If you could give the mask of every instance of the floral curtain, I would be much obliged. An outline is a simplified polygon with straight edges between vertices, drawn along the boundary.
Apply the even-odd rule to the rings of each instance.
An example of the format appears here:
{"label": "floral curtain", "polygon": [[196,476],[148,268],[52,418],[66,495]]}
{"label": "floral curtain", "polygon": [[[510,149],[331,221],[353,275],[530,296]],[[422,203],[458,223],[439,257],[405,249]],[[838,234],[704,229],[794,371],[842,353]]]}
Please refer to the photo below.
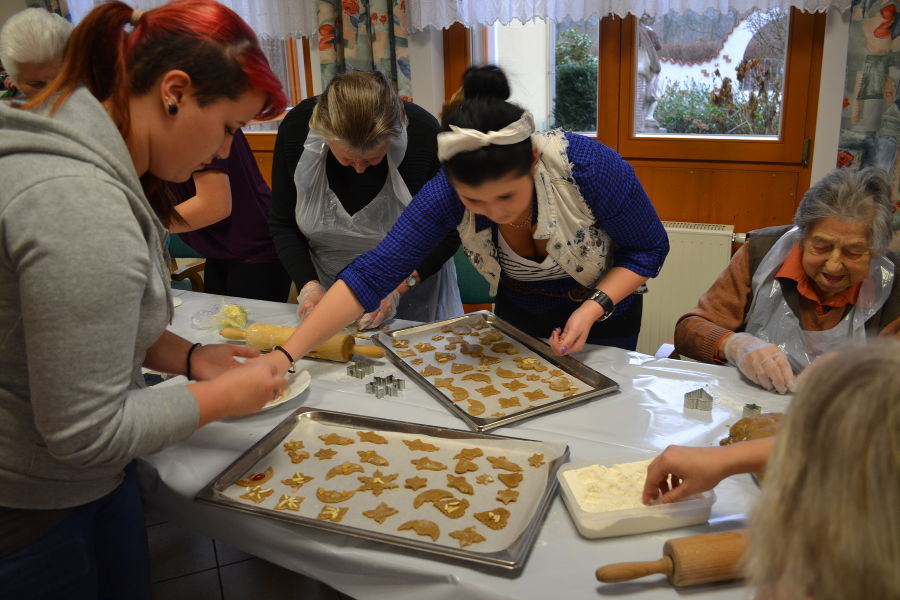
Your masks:
{"label": "floral curtain", "polygon": [[598,16],[603,17],[611,14],[619,16],[648,14],[652,16],[672,11],[680,13],[689,10],[699,13],[711,8],[723,11],[733,8],[741,12],[756,8],[764,12],[777,7],[795,7],[810,12],[822,12],[832,8],[844,11],[850,7],[851,0],[409,0],[409,30],[418,31],[427,27],[444,28],[458,22],[468,26],[475,25],[491,25],[498,22],[505,25],[515,19],[523,23],[536,19],[558,22],[568,19],[582,21]]}
{"label": "floral curtain", "polygon": [[843,107],[837,165],[855,169],[878,165],[890,173],[895,189],[900,188],[900,111],[897,103],[900,97],[900,2],[883,3],[872,0],[854,0],[851,16]]}
{"label": "floral curtain", "polygon": [[318,44],[320,55],[322,86],[326,86],[335,74],[354,70],[379,71],[386,75],[396,86],[399,95],[406,100],[412,100],[412,91],[408,47],[406,0],[318,0]]}

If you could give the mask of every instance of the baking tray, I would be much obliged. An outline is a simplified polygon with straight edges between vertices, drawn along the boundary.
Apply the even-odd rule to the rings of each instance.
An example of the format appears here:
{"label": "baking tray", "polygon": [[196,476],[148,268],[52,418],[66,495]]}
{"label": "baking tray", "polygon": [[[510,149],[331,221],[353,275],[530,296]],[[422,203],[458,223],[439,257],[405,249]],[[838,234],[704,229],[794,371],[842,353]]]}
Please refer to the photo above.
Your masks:
{"label": "baking tray", "polygon": [[[558,486],[556,471],[570,457],[566,444],[499,436],[308,408],[300,408],[295,411],[203,488],[196,496],[197,500],[253,514],[393,545],[417,553],[426,553],[438,559],[464,563],[517,576],[523,568]],[[472,485],[474,492],[468,496],[450,487],[456,498],[465,498],[472,503],[461,518],[450,520],[433,507],[413,508],[413,501],[420,493],[436,488],[449,489],[446,474],[456,472],[451,461],[445,471],[420,471],[393,457],[402,454],[407,458],[425,455],[436,460],[450,461],[451,454],[473,446],[484,449],[484,456],[472,460],[480,465],[479,471],[464,474],[473,482],[477,473],[493,475],[491,483]],[[316,490],[321,487],[331,490],[355,485],[359,475],[370,476],[377,468],[386,471],[382,477],[398,471],[398,488],[384,490],[379,496],[359,490],[344,503],[327,504],[319,500]],[[525,475],[517,488],[521,495],[511,504],[502,503],[494,495],[512,488],[502,486],[497,475],[506,473],[487,464],[487,457],[500,453],[523,467]],[[493,531],[473,516],[486,506],[493,510],[502,506],[510,510],[507,525],[501,532]],[[259,489],[274,490],[258,505],[238,497],[239,492],[249,493],[248,478],[262,475],[267,467],[275,468]],[[327,445],[317,436],[336,432],[357,442],[345,446],[326,446],[339,451],[333,459],[319,461],[313,451]],[[440,528],[439,538],[423,537],[410,530],[400,532],[397,526],[410,519],[432,519]],[[452,529],[462,530],[471,526],[487,538],[484,542],[462,547],[449,534]],[[382,501],[401,511],[386,520],[384,525],[362,515],[362,509],[372,509]],[[289,461],[283,443],[301,439],[310,456],[297,465]],[[391,465],[377,467],[355,458],[360,450],[374,450],[391,459]],[[365,467],[365,473],[353,473],[326,479],[326,475],[349,458]],[[274,509],[284,492],[303,497],[299,512]],[[349,507],[340,523],[315,518],[325,506]],[[293,470],[315,478],[294,491],[282,483],[282,477],[290,478]],[[435,452],[412,451],[400,442],[413,438],[441,447]],[[430,481],[426,486],[412,490],[403,485],[408,476],[425,476]],[[387,445],[363,443],[361,432],[372,431],[390,441]],[[545,457],[542,465],[527,464],[527,456],[540,453]]]}
{"label": "baking tray", "polygon": [[[547,344],[521,331],[489,311],[477,311],[457,318],[380,333],[371,340],[385,350],[387,357],[400,369],[475,431],[487,431],[542,414],[554,411],[617,391],[619,387],[615,381],[569,356],[557,356]],[[523,372],[516,361],[522,358],[535,357],[540,361],[561,372],[563,376],[573,378],[577,388],[570,396],[560,391],[554,392],[544,385],[546,371],[541,373],[528,373],[527,377],[544,377],[542,381],[527,381],[523,376],[515,380],[527,384],[521,391],[499,390],[498,400],[512,397],[520,400],[520,407],[496,407],[498,411],[485,410],[483,415],[474,415],[469,412],[466,401],[454,401],[447,388],[435,385],[440,377],[426,377],[421,372],[427,364],[441,369],[444,376],[453,377],[455,386],[463,386],[471,390],[480,384],[466,385],[461,381],[469,372],[454,375],[448,371],[457,363],[478,364],[481,358],[461,354],[461,343],[452,351],[447,350],[444,341],[450,337],[462,337],[468,343],[478,343],[484,333],[492,329],[498,331],[520,351],[514,355],[504,354],[495,356],[502,361],[489,369],[496,373],[500,368],[515,372]],[[404,350],[408,351],[418,343],[430,343],[439,351],[453,353],[457,357],[452,361],[438,363],[434,352],[418,352],[413,356],[401,356]],[[521,397],[525,389],[544,393],[545,399],[538,404],[522,405]],[[454,336],[448,329],[472,328],[470,336]],[[407,348],[394,347],[398,340],[407,340]],[[495,379],[502,386],[510,384],[512,380]],[[483,348],[486,353],[493,356],[492,350]],[[423,360],[418,364],[411,364],[417,359]],[[487,400],[478,396],[479,401]]]}

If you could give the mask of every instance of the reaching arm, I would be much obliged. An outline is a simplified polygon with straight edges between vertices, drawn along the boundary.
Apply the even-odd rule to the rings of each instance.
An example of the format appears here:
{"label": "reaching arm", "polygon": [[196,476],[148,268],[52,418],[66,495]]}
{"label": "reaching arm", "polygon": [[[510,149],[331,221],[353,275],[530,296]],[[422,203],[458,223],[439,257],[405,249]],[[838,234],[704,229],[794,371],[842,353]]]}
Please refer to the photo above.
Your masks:
{"label": "reaching arm", "polygon": [[670,446],[649,465],[642,499],[645,504],[675,502],[714,488],[723,478],[739,473],[758,472],[764,470],[775,438],[769,437],[723,446],[698,448],[681,446]]}
{"label": "reaching arm", "polygon": [[194,173],[192,177],[196,188],[196,195],[176,205],[175,210],[186,223],[182,224],[173,220],[168,227],[170,233],[181,233],[197,230],[227,218],[231,214],[232,200],[230,181],[228,175],[221,171],[203,171]]}

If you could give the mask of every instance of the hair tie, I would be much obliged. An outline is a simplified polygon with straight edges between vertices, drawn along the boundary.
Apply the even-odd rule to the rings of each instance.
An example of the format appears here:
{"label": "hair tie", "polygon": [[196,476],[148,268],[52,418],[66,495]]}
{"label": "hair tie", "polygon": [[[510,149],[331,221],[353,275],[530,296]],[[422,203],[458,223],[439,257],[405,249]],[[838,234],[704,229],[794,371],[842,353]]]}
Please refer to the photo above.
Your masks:
{"label": "hair tie", "polygon": [[130,23],[132,26],[136,26],[143,14],[143,11],[139,9],[134,9],[131,15],[130,19]]}
{"label": "hair tie", "polygon": [[490,145],[511,145],[528,139],[535,130],[534,119],[529,111],[524,111],[519,119],[498,131],[490,131],[485,133],[475,129],[461,128],[450,124],[450,131],[442,132],[437,135],[438,151],[438,157],[441,162],[445,162],[454,156],[462,152],[472,151]]}

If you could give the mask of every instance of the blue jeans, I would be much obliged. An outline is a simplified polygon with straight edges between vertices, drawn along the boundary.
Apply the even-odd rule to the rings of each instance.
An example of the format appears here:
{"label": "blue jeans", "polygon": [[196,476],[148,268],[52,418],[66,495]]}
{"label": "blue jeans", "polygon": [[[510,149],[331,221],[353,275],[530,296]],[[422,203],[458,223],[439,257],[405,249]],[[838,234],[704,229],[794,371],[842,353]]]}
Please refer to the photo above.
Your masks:
{"label": "blue jeans", "polygon": [[62,598],[69,600],[142,600],[151,598],[148,547],[142,507],[133,461],[125,470],[125,479],[114,491],[97,500],[73,509],[61,522],[34,543],[0,560],[0,600],[56,600]]}

